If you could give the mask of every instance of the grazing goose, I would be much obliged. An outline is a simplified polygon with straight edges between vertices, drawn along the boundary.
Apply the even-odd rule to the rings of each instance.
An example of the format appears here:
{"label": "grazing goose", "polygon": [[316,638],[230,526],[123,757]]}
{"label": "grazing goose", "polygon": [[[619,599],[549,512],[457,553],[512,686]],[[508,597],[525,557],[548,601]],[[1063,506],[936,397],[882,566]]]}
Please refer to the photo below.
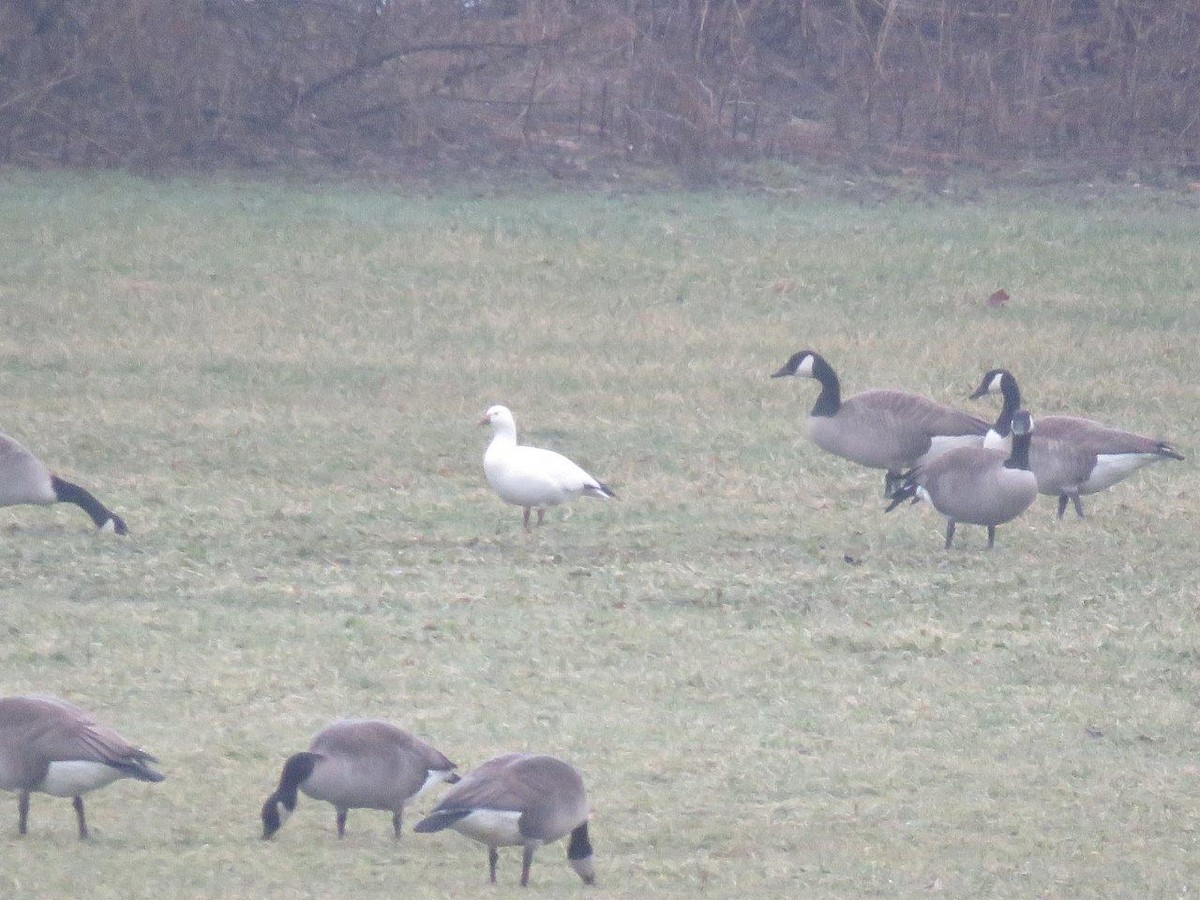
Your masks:
{"label": "grazing goose", "polygon": [[816,351],[804,350],[794,354],[772,377],[803,376],[820,381],[821,391],[807,419],[807,436],[825,451],[868,467],[885,469],[885,495],[889,495],[905,471],[927,463],[955,447],[981,446],[987,427],[985,420],[914,394],[895,390],[868,390],[842,401],[839,380],[832,367]]}
{"label": "grazing goose", "polygon": [[530,512],[537,508],[537,525],[542,525],[546,508],[560,504],[580,496],[616,499],[615,493],[566,457],[551,450],[517,445],[515,420],[509,408],[497,405],[489,408],[480,421],[481,425],[490,424],[494,435],[484,455],[485,475],[490,486],[505,502],[523,507],[523,523],[526,530],[530,530]]}
{"label": "grazing goose", "polygon": [[394,835],[401,836],[403,806],[427,787],[440,781],[455,783],[460,779],[453,771],[455,764],[430,745],[398,727],[380,720],[342,720],[330,724],[314,737],[307,752],[295,753],[285,762],[278,787],[266,800],[261,811],[264,839],[271,838],[295,810],[299,789],[315,800],[330,802],[335,808],[338,838],[343,837],[349,809],[392,810]]}
{"label": "grazing goose", "polygon": [[65,502],[78,505],[89,515],[99,529],[123,535],[127,533],[126,524],[122,518],[109,510],[88,491],[51,473],[38,459],[17,441],[0,432],[0,506],[28,504],[43,505]]}
{"label": "grazing goose", "polygon": [[31,792],[37,791],[60,797],[72,797],[78,823],[79,839],[87,839],[88,833],[82,795],[122,778],[131,778],[148,782],[161,782],[164,776],[148,767],[147,763],[156,761],[154,757],[135,747],[110,728],[99,723],[87,712],[59,698],[48,696],[0,697],[0,788],[19,793],[19,834],[26,835]]}
{"label": "grazing goose", "polygon": [[994,547],[996,527],[1015,518],[1031,505],[1037,494],[1037,480],[1029,468],[1029,450],[1034,421],[1027,411],[1021,410],[1014,414],[1012,421],[1012,451],[972,447],[958,448],[911,472],[893,494],[888,513],[907,498],[925,498],[947,519],[945,550],[951,548],[957,522],[986,525],[988,534],[988,550]]}
{"label": "grazing goose", "polygon": [[470,772],[443,799],[431,814],[416,825],[415,832],[428,833],[449,828],[488,846],[490,883],[496,883],[497,847],[522,845],[523,849],[521,885],[527,886],[534,852],[540,846],[570,835],[567,853],[569,863],[587,885],[596,882],[588,833],[588,805],[582,779],[573,767],[551,756],[511,753],[489,760]]}
{"label": "grazing goose", "polygon": [[[1058,497],[1057,517],[1061,519],[1070,499],[1079,518],[1084,517],[1080,496],[1099,492],[1121,481],[1145,465],[1162,460],[1184,460],[1183,456],[1170,444],[1110,427],[1089,419],[1067,416],[1046,416],[1038,418],[1037,431],[1031,444],[1030,463],[1037,480],[1040,493]],[[985,446],[1007,449],[1011,444],[1011,421],[1022,400],[1017,380],[1007,369],[992,369],[984,375],[978,388],[970,395],[970,399],[977,399],[991,393],[1000,393],[1004,399],[1001,412],[985,439]]]}

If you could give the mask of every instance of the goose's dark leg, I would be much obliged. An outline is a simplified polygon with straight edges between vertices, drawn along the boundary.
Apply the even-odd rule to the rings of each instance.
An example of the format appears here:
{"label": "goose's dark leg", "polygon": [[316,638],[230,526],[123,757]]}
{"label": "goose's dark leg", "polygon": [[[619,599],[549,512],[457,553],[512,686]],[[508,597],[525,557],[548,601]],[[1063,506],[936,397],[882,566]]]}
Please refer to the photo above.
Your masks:
{"label": "goose's dark leg", "polygon": [[894,492],[898,484],[902,480],[903,474],[890,470],[885,471],[884,494],[884,499],[891,499]]}
{"label": "goose's dark leg", "polygon": [[88,829],[86,824],[83,799],[80,795],[76,795],[73,799],[73,806],[77,816],[79,835],[80,840],[86,840],[89,835]]}
{"label": "goose's dark leg", "polygon": [[26,791],[21,791],[19,795],[18,805],[19,811],[19,835],[26,835],[27,831],[27,823],[30,804],[30,792]]}
{"label": "goose's dark leg", "polygon": [[1078,494],[1072,496],[1073,505],[1078,518],[1082,519],[1085,518],[1080,497]]}
{"label": "goose's dark leg", "polygon": [[992,550],[994,547],[996,527],[992,525],[988,525],[987,528],[988,538],[987,549]]}
{"label": "goose's dark leg", "polygon": [[526,887],[528,883],[531,865],[534,854],[534,847],[528,844],[524,846],[522,864],[521,886]]}
{"label": "goose's dark leg", "polygon": [[348,809],[344,808],[338,808],[336,817],[337,833],[339,838],[343,838],[348,815]]}
{"label": "goose's dark leg", "polygon": [[530,530],[530,521],[531,507],[523,507],[523,525],[525,530],[528,531]]}
{"label": "goose's dark leg", "polygon": [[488,859],[489,861],[489,871],[490,883],[496,884],[496,873],[499,855],[496,847],[489,847]]}
{"label": "goose's dark leg", "polygon": [[944,549],[947,550],[951,549],[953,539],[955,532],[956,524],[953,519],[949,519],[947,523],[946,534]]}
{"label": "goose's dark leg", "polygon": [[402,815],[403,811],[402,808],[395,811],[393,817],[393,826],[395,838],[399,839],[402,831]]}
{"label": "goose's dark leg", "polygon": [[539,527],[543,525],[544,519],[545,509],[539,507],[537,515],[537,524]]}
{"label": "goose's dark leg", "polygon": [[1060,494],[1058,498],[1057,507],[1057,518],[1059,519],[1063,518],[1068,501],[1068,495],[1064,494]]}

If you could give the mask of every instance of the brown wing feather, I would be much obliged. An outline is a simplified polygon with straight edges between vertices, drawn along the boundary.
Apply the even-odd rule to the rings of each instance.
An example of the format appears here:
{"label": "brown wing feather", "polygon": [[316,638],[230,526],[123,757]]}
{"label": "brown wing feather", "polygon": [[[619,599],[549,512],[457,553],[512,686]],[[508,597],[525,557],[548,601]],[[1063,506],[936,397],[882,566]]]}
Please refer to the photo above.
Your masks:
{"label": "brown wing feather", "polygon": [[513,765],[521,760],[530,758],[528,754],[514,753],[497,757],[482,764],[470,772],[445,795],[435,809],[489,809],[509,811],[523,811],[526,807],[528,799],[523,783],[518,776],[514,774]]}
{"label": "brown wing feather", "polygon": [[929,437],[940,436],[986,435],[990,424],[983,419],[961,410],[934,401],[922,396],[902,391],[888,390],[872,390],[855,395],[842,406],[854,402],[878,410],[906,423],[913,429]]}
{"label": "brown wing feather", "polygon": [[317,734],[310,743],[310,751],[317,753],[327,753],[333,755],[360,756],[380,755],[381,751],[389,754],[400,748],[408,747],[413,741],[413,737],[406,731],[382,720],[358,720],[350,719],[332,723]]}
{"label": "brown wing feather", "polygon": [[1036,425],[1037,432],[1033,435],[1030,446],[1030,466],[1036,476],[1040,493],[1053,495],[1074,492],[1086,481],[1096,463],[1096,453],[1079,442],[1043,433],[1043,419],[1038,419]]}
{"label": "brown wing feather", "polygon": [[519,827],[523,835],[547,841],[556,840],[587,819],[586,799],[581,779],[575,770],[562,761],[549,756],[513,753],[490,760],[466,775],[444,798],[434,811],[488,809],[522,813]]}
{"label": "brown wing feather", "polygon": [[455,768],[455,764],[434,747],[403,729],[382,720],[344,720],[331,724],[316,735],[310,745],[311,752],[354,757],[367,757],[372,756],[389,759],[400,753],[410,753],[427,769],[446,770]]}
{"label": "brown wing feather", "polygon": [[48,762],[69,761],[92,761],[120,767],[139,764],[153,758],[132,745],[113,729],[99,723],[87,712],[59,698],[46,697],[11,698],[28,703],[25,738],[26,746],[33,748]]}
{"label": "brown wing feather", "polygon": [[1144,453],[1153,454],[1160,452],[1160,442],[1138,434],[1114,428],[1089,419],[1066,416],[1047,416],[1036,419],[1036,432],[1050,439],[1069,442],[1085,448],[1095,453],[1104,454]]}
{"label": "brown wing feather", "polygon": [[984,420],[919,396],[900,391],[874,390],[856,395],[843,403],[837,414],[831,417],[811,416],[808,421],[809,436],[825,450],[871,467],[894,469],[908,468],[929,451],[934,437],[983,436],[989,426]]}

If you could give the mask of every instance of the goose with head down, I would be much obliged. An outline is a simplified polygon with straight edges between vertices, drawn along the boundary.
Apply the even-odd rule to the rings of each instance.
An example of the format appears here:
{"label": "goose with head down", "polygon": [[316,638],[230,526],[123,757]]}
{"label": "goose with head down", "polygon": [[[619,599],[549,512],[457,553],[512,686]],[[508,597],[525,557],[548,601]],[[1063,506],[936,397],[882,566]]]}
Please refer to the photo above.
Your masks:
{"label": "goose with head down", "polygon": [[49,505],[57,503],[69,503],[77,505],[85,511],[100,530],[124,535],[128,532],[125,521],[106,507],[87,490],[54,474],[36,457],[16,440],[0,433],[0,506],[29,504],[36,505]]}
{"label": "goose with head down", "polygon": [[453,771],[455,764],[428,743],[387,722],[371,719],[350,719],[333,722],[315,735],[308,751],[294,754],[285,762],[278,786],[264,803],[261,812],[264,839],[272,838],[296,809],[299,790],[314,799],[331,803],[335,807],[338,838],[344,836],[349,809],[376,809],[393,812],[393,834],[400,838],[404,805],[428,787],[439,782],[454,783],[460,779]]}
{"label": "goose with head down", "polygon": [[582,778],[572,766],[552,756],[521,753],[511,753],[491,759],[470,772],[448,793],[430,815],[416,825],[415,832],[429,833],[451,828],[488,847],[490,882],[495,883],[499,846],[523,846],[521,886],[527,886],[534,852],[540,846],[570,835],[567,853],[569,864],[587,885],[595,883],[592,849],[588,833],[589,809]]}

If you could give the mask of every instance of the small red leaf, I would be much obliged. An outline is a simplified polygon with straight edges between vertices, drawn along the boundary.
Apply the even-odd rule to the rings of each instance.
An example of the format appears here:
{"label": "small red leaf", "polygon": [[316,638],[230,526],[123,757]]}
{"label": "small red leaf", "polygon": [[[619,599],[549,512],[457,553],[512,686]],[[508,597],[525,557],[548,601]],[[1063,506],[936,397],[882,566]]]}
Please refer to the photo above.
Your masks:
{"label": "small red leaf", "polygon": [[992,293],[987,300],[988,307],[997,308],[1001,307],[1011,298],[1007,291],[1002,288]]}

